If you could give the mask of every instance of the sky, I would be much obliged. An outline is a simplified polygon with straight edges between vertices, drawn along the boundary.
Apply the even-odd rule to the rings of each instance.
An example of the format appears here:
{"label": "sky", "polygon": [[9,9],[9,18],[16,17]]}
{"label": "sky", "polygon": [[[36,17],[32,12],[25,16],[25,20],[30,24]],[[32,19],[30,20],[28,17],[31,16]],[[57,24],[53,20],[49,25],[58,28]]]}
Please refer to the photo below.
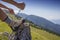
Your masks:
{"label": "sky", "polygon": [[[60,20],[60,0],[14,0],[19,3],[22,2],[26,3],[24,4],[26,5],[24,10],[20,12],[25,13],[29,15],[34,15],[45,18],[49,20]],[[0,3],[1,3],[9,7],[10,8],[14,9],[15,13],[17,14],[19,10],[18,8],[10,4],[0,1]]]}

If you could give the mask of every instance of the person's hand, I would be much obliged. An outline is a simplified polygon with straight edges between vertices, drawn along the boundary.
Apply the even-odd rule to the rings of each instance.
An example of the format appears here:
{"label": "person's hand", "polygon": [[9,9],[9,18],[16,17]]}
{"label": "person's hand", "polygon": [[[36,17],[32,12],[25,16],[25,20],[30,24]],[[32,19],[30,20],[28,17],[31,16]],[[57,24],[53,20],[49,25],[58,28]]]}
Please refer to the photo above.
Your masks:
{"label": "person's hand", "polygon": [[7,15],[3,12],[1,8],[0,9],[0,20],[4,21],[7,17]]}

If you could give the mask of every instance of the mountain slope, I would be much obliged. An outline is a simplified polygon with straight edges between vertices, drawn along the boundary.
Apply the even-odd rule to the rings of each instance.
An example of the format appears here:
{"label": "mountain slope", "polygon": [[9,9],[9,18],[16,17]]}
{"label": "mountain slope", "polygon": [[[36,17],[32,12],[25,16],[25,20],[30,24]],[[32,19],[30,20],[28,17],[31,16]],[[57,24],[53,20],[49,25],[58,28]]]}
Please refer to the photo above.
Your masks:
{"label": "mountain slope", "polygon": [[[31,30],[32,40],[60,40],[60,36],[58,36],[54,34],[44,31],[46,30],[43,30],[39,29],[34,27],[36,26],[30,26]],[[0,33],[2,32],[6,32],[6,31],[10,33],[12,32],[12,31],[9,26],[5,23],[1,21],[0,22]],[[5,38],[3,34],[3,36],[0,34],[0,40],[7,40],[6,36]],[[15,17],[13,15],[12,17],[15,19]]]}
{"label": "mountain slope", "polygon": [[[43,28],[54,32],[55,33],[60,35],[60,26],[59,26],[56,24],[55,24],[52,22],[44,18],[33,15],[27,15],[23,13],[22,12],[22,16],[20,13],[18,14],[17,15],[22,17],[28,20],[33,22],[34,24],[39,26]],[[25,15],[26,15],[26,16],[25,17]]]}
{"label": "mountain slope", "polygon": [[[30,26],[31,30],[32,40],[60,40],[60,36],[58,36],[54,34],[47,32],[44,30],[38,29],[32,26]],[[8,25],[5,23],[0,21],[0,33],[2,32],[6,32],[6,31],[10,33],[12,32]],[[0,34],[0,39],[1,40],[8,40],[8,38],[3,35]],[[3,26],[3,24],[4,24],[4,25]]]}
{"label": "mountain slope", "polygon": [[36,27],[31,27],[32,39],[33,40],[60,40],[60,37],[56,35],[50,33],[40,29],[34,28]]}
{"label": "mountain slope", "polygon": [[52,22],[53,22],[60,25],[60,19],[56,20],[52,20]]}

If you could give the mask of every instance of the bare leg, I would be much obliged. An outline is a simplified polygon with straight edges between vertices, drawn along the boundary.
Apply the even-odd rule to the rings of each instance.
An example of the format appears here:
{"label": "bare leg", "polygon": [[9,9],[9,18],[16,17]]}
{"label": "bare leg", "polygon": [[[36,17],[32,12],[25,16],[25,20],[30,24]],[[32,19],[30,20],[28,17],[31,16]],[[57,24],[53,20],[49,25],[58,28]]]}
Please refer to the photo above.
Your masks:
{"label": "bare leg", "polygon": [[7,2],[14,5],[22,10],[25,8],[25,3],[18,3],[13,0],[3,0],[1,1]]}
{"label": "bare leg", "polygon": [[7,17],[7,16],[0,8],[0,18],[3,22]]}
{"label": "bare leg", "polygon": [[0,3],[0,7],[5,8],[9,10],[11,14],[15,14],[13,10],[14,9],[9,8],[4,5]]}
{"label": "bare leg", "polygon": [[[27,27],[25,23],[24,25],[25,21],[25,20],[20,21],[20,23],[15,22],[9,19],[7,15],[0,9],[0,19],[5,22],[10,26],[14,33],[15,31],[16,33],[14,36],[14,40],[31,40],[30,28],[29,24]],[[1,15],[2,15],[2,16],[1,17]]]}

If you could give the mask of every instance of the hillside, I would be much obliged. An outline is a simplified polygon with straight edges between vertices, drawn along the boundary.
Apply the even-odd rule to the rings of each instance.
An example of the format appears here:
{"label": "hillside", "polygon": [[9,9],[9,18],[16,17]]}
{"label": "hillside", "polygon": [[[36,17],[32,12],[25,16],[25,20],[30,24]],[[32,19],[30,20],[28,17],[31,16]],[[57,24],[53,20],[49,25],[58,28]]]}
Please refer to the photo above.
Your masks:
{"label": "hillside", "polygon": [[4,32],[6,32],[11,33],[12,31],[8,25],[0,20],[0,40],[7,40],[9,39],[5,36],[1,34]]}
{"label": "hillside", "polygon": [[[23,13],[19,13],[16,15],[24,18],[30,21],[36,25],[37,25],[42,28],[46,29],[55,33],[56,34],[60,35],[60,25],[54,23],[49,20],[42,17],[41,17],[34,15],[28,15]],[[26,16],[25,17],[25,15],[26,15]]]}
{"label": "hillside", "polygon": [[52,22],[53,22],[60,25],[60,19],[54,20],[52,18]]}
{"label": "hillside", "polygon": [[[36,28],[31,26],[31,30],[32,40],[60,40],[60,36],[55,35],[53,34],[40,29],[38,29]],[[10,33],[12,32],[12,31],[6,23],[0,21],[0,33],[2,32],[6,32],[6,31]],[[7,40],[9,39],[5,36],[0,34],[0,38],[2,40]]]}
{"label": "hillside", "polygon": [[[60,36],[58,36],[54,34],[47,32],[44,30],[37,28],[35,27],[37,26],[30,26],[31,30],[31,32],[32,40],[60,40]],[[12,31],[9,26],[5,23],[1,21],[0,22],[0,40],[8,40],[8,38],[6,36],[2,35],[1,34],[1,33],[6,32],[11,33]],[[11,15],[12,18],[13,16],[13,21],[15,19],[14,15]]]}
{"label": "hillside", "polygon": [[43,30],[32,27],[31,28],[32,40],[60,40],[60,36],[55,35],[51,33],[47,32]]}

